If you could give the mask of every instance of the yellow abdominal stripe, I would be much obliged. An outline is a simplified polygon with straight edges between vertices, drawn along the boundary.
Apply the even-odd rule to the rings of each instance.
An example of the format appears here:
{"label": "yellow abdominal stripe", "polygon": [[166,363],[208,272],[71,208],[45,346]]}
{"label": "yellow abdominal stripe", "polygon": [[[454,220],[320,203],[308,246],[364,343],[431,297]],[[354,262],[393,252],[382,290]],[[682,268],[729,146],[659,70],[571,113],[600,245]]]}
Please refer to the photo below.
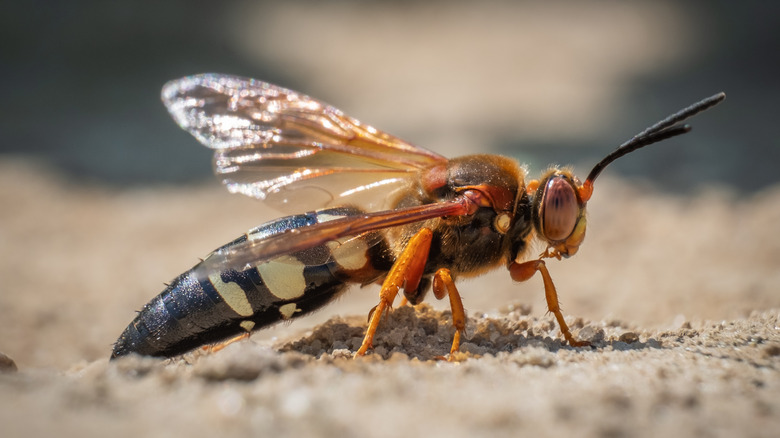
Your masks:
{"label": "yellow abdominal stripe", "polygon": [[289,303],[279,307],[279,311],[281,315],[284,319],[288,319],[292,317],[295,313],[295,312],[299,311],[295,303]]}
{"label": "yellow abdominal stripe", "polygon": [[358,238],[353,238],[343,241],[330,241],[325,243],[331,252],[333,258],[340,266],[346,270],[358,270],[364,268],[369,261],[367,252],[369,248],[365,240]]}
{"label": "yellow abdominal stripe", "polygon": [[[304,274],[305,264],[293,256],[286,255],[258,265],[256,269],[268,291],[275,297],[285,301],[294,300],[303,296],[307,286]],[[367,251],[369,247],[365,239],[355,238],[351,238],[340,241],[331,241],[326,244],[332,255],[332,259],[341,267],[346,270],[358,270],[363,268],[369,263]],[[236,282],[223,282],[219,273],[207,276],[211,283],[228,306],[239,315],[243,317],[252,316],[254,312],[245,291]],[[279,306],[278,310],[283,319],[289,319],[300,310],[294,302]],[[255,322],[248,320],[244,320],[239,325],[248,332],[254,328]]]}
{"label": "yellow abdominal stripe", "polygon": [[306,288],[306,282],[304,276],[304,264],[292,256],[283,256],[257,266],[257,270],[271,294],[283,300],[289,300],[301,297],[304,293]]}
{"label": "yellow abdominal stripe", "polygon": [[238,284],[232,282],[226,283],[222,281],[219,272],[208,276],[211,283],[219,294],[224,300],[228,306],[241,316],[251,316],[253,311],[245,292]]}

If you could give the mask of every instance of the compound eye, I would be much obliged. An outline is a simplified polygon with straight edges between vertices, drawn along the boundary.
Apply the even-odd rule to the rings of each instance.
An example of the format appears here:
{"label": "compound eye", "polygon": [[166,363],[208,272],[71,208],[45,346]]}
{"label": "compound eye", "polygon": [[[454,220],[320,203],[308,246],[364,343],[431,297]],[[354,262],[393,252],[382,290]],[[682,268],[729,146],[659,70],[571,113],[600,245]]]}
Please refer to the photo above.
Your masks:
{"label": "compound eye", "polygon": [[572,184],[562,176],[554,176],[548,180],[544,192],[544,196],[541,203],[540,217],[542,228],[542,233],[548,241],[563,241],[572,233],[577,222],[580,212],[580,207]]}

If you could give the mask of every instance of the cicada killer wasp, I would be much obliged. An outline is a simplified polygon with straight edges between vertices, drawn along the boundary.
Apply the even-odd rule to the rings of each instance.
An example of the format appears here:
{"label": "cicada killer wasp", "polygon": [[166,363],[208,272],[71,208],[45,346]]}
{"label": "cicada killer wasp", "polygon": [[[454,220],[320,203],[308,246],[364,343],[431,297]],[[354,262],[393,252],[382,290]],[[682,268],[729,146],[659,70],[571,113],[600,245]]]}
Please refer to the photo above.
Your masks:
{"label": "cicada killer wasp", "polygon": [[[604,168],[622,155],[691,130],[680,122],[723,101],[723,92],[702,100],[645,129],[598,162],[582,183],[568,169],[551,167],[536,180],[526,180],[526,170],[514,160],[502,156],[481,154],[448,159],[364,124],[333,107],[302,94],[261,81],[221,74],[202,74],[173,81],[164,86],[161,98],[176,122],[206,146],[213,149],[215,171],[229,191],[253,197],[296,214],[265,223],[214,251],[190,270],[175,278],[162,292],[146,304],[114,344],[112,359],[129,353],[170,357],[204,345],[247,336],[251,331],[306,314],[333,300],[353,284],[382,283],[378,304],[370,314],[368,327],[357,357],[369,351],[380,319],[391,307],[400,290],[411,305],[421,303],[430,288],[437,299],[450,298],[455,333],[450,353],[457,351],[465,328],[465,313],[454,279],[476,275],[499,266],[506,266],[515,281],[525,281],[538,272],[543,280],[548,310],[555,316],[566,342],[575,347],[588,345],[572,336],[559,307],[557,293],[543,259],[569,257],[576,253],[586,234],[586,203],[591,197],[594,182]],[[529,257],[531,239],[539,239],[547,248],[537,258]],[[300,214],[299,207],[319,210]]]}

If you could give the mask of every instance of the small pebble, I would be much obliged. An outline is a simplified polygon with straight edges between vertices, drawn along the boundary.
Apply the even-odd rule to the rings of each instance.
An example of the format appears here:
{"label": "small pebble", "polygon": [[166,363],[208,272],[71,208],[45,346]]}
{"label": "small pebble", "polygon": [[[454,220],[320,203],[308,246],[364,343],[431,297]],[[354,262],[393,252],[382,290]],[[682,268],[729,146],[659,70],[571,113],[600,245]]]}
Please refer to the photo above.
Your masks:
{"label": "small pebble", "polygon": [[592,343],[600,342],[604,340],[605,336],[604,330],[600,328],[595,328],[589,325],[580,330],[578,334],[578,339]]}
{"label": "small pebble", "polygon": [[631,344],[639,341],[639,337],[636,333],[632,332],[625,332],[619,337],[619,341],[624,342],[628,344]]}
{"label": "small pebble", "polygon": [[16,372],[18,369],[15,363],[11,358],[4,354],[0,352],[0,373],[12,372]]}
{"label": "small pebble", "polygon": [[780,354],[780,344],[776,344],[775,343],[767,345],[763,348],[763,353],[765,357],[770,357],[779,356]]}

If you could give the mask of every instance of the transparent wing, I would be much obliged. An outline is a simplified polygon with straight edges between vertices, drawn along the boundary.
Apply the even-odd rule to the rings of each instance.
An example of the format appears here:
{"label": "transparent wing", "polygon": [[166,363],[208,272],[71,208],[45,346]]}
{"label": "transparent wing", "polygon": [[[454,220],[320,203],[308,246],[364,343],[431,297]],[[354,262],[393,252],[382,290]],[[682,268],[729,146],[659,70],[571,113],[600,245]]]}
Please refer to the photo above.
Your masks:
{"label": "transparent wing", "polygon": [[250,238],[234,245],[224,247],[212,253],[194,269],[200,278],[206,278],[213,273],[228,270],[244,271],[281,256],[308,249],[333,241],[411,223],[439,217],[467,215],[475,209],[472,203],[467,197],[460,197],[451,201],[379,212],[368,213],[336,219],[303,227],[290,229],[282,233],[264,237]]}
{"label": "transparent wing", "polygon": [[349,117],[337,109],[300,93],[256,80],[220,74],[203,74],[172,81],[163,88],[162,99],[176,122],[206,146],[215,150],[215,172],[230,191],[269,201],[277,207],[284,206],[294,197],[297,204],[305,202],[308,208],[338,204],[353,203],[373,211],[384,206],[385,196],[377,196],[376,191],[388,192],[404,186],[421,169],[447,160],[442,156],[410,144]]}

